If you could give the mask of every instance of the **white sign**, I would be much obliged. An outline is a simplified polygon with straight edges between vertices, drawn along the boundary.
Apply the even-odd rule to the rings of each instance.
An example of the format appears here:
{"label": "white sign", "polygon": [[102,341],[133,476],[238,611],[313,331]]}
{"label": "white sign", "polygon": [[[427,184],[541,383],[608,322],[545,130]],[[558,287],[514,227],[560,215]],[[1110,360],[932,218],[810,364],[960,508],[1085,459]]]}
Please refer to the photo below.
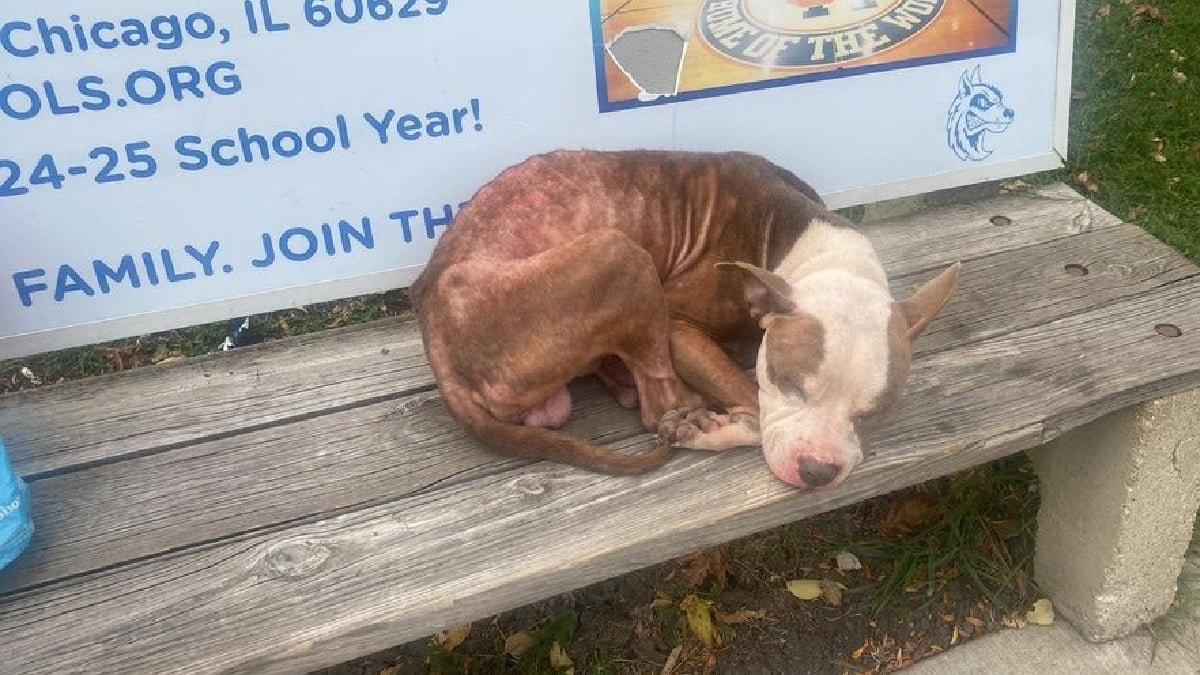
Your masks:
{"label": "white sign", "polygon": [[732,149],[761,153],[806,177],[836,207],[1052,168],[1063,154],[1074,0],[885,0],[199,0],[165,3],[131,0],[7,0],[0,31],[0,359],[403,286],[412,281],[461,203],[497,171],[534,153],[562,147]]}

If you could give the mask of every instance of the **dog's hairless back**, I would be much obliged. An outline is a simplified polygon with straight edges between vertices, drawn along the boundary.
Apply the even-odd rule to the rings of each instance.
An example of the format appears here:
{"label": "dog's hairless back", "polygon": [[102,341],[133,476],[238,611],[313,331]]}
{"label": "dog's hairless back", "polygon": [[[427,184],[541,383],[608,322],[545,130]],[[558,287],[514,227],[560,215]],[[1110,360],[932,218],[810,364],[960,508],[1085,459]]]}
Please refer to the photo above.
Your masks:
{"label": "dog's hairless back", "polygon": [[[719,283],[719,276],[710,273],[717,262],[742,261],[773,270],[814,216],[824,213],[822,201],[813,188],[792,173],[756,155],[741,152],[703,153],[664,151],[601,152],[560,150],[532,157],[505,170],[478,191],[456,216],[428,263],[423,279],[454,263],[471,259],[499,261],[526,258],[600,229],[618,229],[651,255],[673,316],[707,326],[716,338],[734,338],[747,313],[739,284]],[[420,281],[411,290],[418,297],[424,289]]]}

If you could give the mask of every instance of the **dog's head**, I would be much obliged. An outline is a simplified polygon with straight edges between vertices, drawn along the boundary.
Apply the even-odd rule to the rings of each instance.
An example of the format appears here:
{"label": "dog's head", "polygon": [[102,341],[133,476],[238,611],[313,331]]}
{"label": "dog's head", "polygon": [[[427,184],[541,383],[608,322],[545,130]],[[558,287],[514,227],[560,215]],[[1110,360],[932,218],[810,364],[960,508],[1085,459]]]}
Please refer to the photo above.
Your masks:
{"label": "dog's head", "polygon": [[862,462],[869,434],[899,399],[906,388],[912,343],[950,299],[962,265],[955,263],[904,300],[895,301],[887,290],[875,281],[832,269],[805,277],[795,286],[772,272],[744,263],[722,263],[723,268],[739,270],[748,308],[765,331],[756,364],[763,452],[772,473],[785,482],[805,489],[837,484]]}

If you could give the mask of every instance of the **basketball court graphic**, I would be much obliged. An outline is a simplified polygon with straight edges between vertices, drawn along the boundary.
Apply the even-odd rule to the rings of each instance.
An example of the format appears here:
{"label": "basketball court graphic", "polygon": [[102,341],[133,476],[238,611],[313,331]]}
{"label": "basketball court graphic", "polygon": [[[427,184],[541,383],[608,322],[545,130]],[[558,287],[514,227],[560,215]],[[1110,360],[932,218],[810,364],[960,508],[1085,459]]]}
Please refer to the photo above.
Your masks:
{"label": "basketball court graphic", "polygon": [[713,96],[892,69],[1005,53],[1014,51],[1017,0],[591,0],[600,108],[606,111]]}

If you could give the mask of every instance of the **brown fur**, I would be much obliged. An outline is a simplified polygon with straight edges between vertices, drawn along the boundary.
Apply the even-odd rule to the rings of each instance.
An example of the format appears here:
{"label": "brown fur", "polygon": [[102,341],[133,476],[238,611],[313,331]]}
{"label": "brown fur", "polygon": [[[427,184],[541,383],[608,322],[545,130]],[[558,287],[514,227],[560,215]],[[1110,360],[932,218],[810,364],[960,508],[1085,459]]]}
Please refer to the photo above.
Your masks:
{"label": "brown fur", "polygon": [[[805,182],[762,158],[744,153],[626,152],[559,151],[536,156],[507,169],[475,194],[439,241],[427,265],[411,289],[427,355],[448,409],[473,437],[501,454],[559,461],[606,473],[639,473],[659,466],[672,454],[659,421],[671,410],[713,404],[757,413],[756,390],[721,346],[744,347],[762,335],[746,304],[742,286],[715,272],[717,262],[745,262],[765,269],[777,265],[814,216],[836,221]],[[649,451],[632,455],[616,453],[548,429],[520,425],[521,417],[544,403],[571,380],[611,356],[620,357],[636,384],[644,428],[660,431],[660,440]]]}
{"label": "brown fur", "polygon": [[816,374],[824,359],[824,330],[822,324],[814,317],[801,311],[791,314],[772,318],[768,323],[764,339],[765,343],[767,375],[782,392],[804,396],[804,377]]}

